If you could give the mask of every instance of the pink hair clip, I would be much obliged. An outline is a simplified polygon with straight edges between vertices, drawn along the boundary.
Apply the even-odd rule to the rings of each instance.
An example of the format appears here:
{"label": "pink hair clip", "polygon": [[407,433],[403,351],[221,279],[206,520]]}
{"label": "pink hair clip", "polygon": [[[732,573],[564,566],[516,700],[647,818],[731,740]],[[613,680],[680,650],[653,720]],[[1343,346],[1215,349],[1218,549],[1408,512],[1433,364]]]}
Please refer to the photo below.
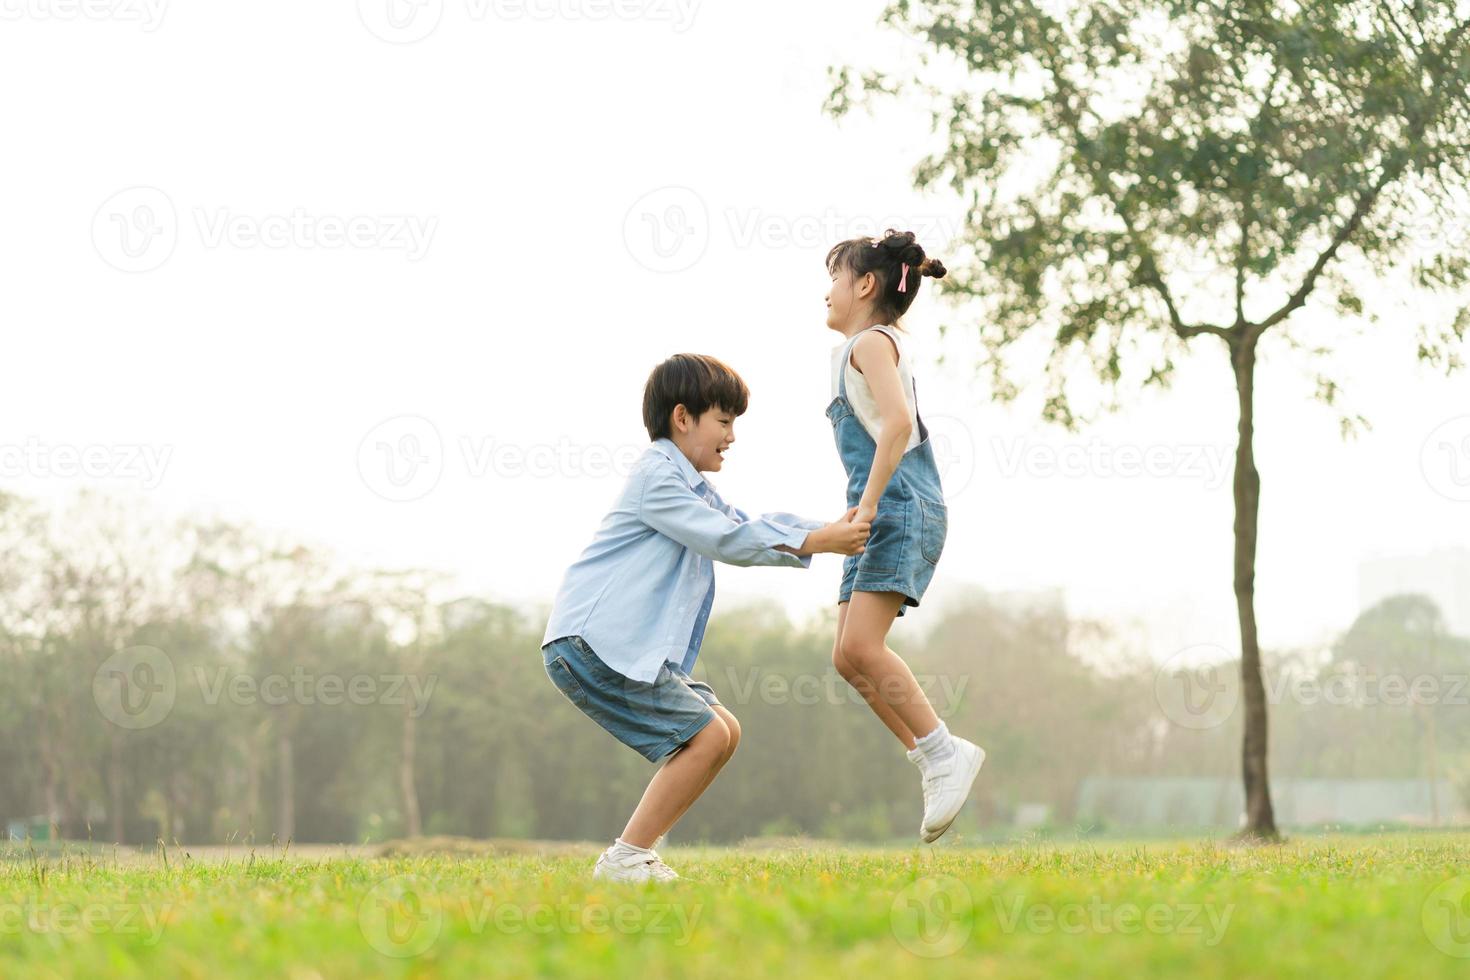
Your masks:
{"label": "pink hair clip", "polygon": [[909,264],[903,264],[900,282],[897,291],[901,293],[905,293],[907,284],[906,282],[909,269]]}

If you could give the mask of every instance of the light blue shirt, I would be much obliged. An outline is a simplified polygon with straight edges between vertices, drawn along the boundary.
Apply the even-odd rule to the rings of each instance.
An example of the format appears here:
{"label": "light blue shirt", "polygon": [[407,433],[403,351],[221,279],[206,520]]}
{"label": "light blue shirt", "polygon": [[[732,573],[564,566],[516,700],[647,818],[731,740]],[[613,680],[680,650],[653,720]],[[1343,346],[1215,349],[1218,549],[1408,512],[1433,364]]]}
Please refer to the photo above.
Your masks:
{"label": "light blue shirt", "polygon": [[810,558],[776,550],[779,544],[799,549],[809,532],[826,524],[778,511],[755,518],[728,504],[669,438],[654,440],[634,465],[621,494],[578,560],[568,568],[557,594],[541,646],[564,636],[579,635],[609,668],[636,681],[652,682],[666,661],[691,672],[698,653],[713,602],[715,586],[713,560],[741,566],[780,565],[810,568]]}

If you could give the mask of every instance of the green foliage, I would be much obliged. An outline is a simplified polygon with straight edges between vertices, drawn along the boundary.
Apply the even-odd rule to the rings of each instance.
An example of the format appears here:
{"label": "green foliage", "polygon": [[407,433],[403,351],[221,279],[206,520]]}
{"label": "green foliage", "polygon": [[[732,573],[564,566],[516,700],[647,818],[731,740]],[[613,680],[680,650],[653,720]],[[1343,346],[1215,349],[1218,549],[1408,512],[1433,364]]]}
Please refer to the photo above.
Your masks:
{"label": "green foliage", "polygon": [[[1120,386],[1168,384],[1183,342],[1204,333],[1252,350],[1262,332],[1286,321],[1309,302],[1337,319],[1376,321],[1380,314],[1363,300],[1363,281],[1381,277],[1390,296],[1403,279],[1416,294],[1461,298],[1468,281],[1462,246],[1470,159],[1470,21],[1455,0],[1326,0],[1305,4],[1281,0],[1032,1],[1028,0],[904,0],[888,8],[885,23],[921,42],[921,65],[886,71],[835,70],[827,109],[838,116],[879,99],[927,107],[939,138],[937,149],[914,168],[917,185],[957,192],[967,209],[966,261],[953,262],[947,286],[985,342],[996,397],[1012,398],[1019,389],[1007,372],[1012,347],[1036,332],[1047,334],[1046,418],[1073,428],[1093,415],[1075,405],[1078,378],[1096,377],[1114,409]],[[1420,357],[1451,371],[1460,364],[1452,348],[1464,337],[1465,313],[1445,324],[1426,311],[1414,319]]]}

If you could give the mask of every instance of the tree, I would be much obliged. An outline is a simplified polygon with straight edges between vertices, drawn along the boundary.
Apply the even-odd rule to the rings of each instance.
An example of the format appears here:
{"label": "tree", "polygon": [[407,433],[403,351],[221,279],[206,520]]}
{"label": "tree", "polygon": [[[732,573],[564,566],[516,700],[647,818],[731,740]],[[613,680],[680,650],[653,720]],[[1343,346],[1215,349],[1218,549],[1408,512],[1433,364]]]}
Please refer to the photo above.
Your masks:
{"label": "tree", "polygon": [[[886,22],[920,39],[924,52],[918,74],[837,69],[827,110],[837,116],[869,98],[916,95],[928,104],[944,145],[915,168],[919,188],[947,186],[964,198],[970,255],[961,257],[950,294],[976,312],[997,398],[1010,401],[1019,393],[1005,370],[1016,343],[1044,326],[1050,331],[1044,418],[1074,429],[1091,418],[1074,391],[1083,375],[1098,381],[1097,409],[1111,411],[1127,385],[1168,387],[1176,360],[1196,337],[1214,337],[1228,353],[1239,415],[1234,480],[1234,576],[1245,714],[1242,759],[1248,837],[1277,837],[1268,784],[1266,707],[1253,602],[1261,482],[1254,458],[1254,374],[1259,344],[1268,333],[1319,362],[1331,348],[1302,340],[1313,324],[1298,314],[1310,304],[1339,322],[1377,324],[1382,313],[1357,291],[1364,279],[1398,277],[1406,290],[1458,303],[1470,270],[1449,241],[1426,243],[1412,232],[1416,216],[1444,229],[1463,206],[1470,139],[1470,20],[1453,0],[1147,0],[1135,3],[1013,0],[898,2],[886,11]],[[1456,352],[1470,318],[1465,308],[1416,325],[1418,358],[1448,372],[1462,366]],[[1340,385],[1318,372],[1314,397],[1336,406]],[[1344,437],[1367,421],[1338,409]]]}

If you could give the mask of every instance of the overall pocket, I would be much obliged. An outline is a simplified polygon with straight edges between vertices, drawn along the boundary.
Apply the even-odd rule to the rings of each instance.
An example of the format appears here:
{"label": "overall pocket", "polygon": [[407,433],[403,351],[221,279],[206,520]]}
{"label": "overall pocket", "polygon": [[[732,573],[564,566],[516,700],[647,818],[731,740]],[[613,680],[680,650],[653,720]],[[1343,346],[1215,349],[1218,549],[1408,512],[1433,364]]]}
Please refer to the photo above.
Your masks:
{"label": "overall pocket", "polygon": [[932,564],[937,564],[943,550],[947,533],[947,505],[943,503],[919,498],[921,525],[921,552],[924,558]]}

